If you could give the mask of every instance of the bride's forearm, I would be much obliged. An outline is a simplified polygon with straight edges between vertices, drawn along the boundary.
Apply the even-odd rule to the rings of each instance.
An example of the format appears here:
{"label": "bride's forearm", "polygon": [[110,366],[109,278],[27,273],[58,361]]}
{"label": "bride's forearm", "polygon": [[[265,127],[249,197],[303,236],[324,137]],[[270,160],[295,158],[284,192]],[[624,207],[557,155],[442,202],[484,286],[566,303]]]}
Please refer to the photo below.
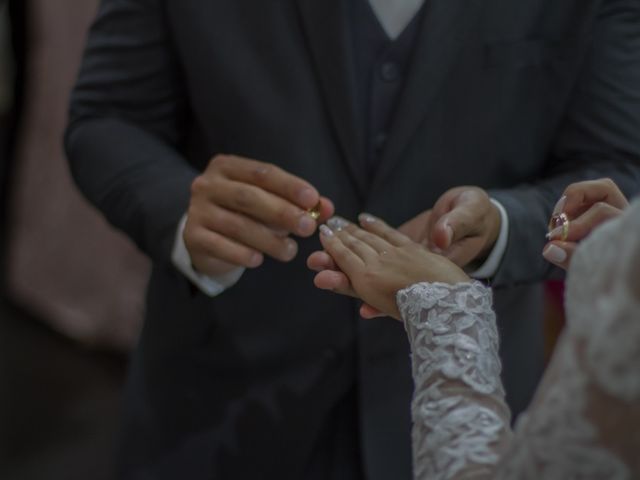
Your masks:
{"label": "bride's forearm", "polygon": [[415,479],[437,479],[490,478],[503,450],[511,437],[509,410],[504,400],[504,392],[500,378],[500,363],[498,355],[498,336],[494,313],[491,308],[491,291],[478,282],[453,285],[430,283],[415,284],[397,293],[397,301],[411,344],[415,392],[412,405],[413,431],[414,475]]}

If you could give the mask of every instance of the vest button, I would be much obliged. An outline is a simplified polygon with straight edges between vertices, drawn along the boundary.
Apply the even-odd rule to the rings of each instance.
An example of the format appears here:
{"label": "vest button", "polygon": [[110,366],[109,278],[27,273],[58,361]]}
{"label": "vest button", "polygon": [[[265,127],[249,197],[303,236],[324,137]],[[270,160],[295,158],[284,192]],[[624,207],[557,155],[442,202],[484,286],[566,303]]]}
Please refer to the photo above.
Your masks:
{"label": "vest button", "polygon": [[387,82],[393,82],[399,79],[400,74],[399,69],[397,64],[393,62],[386,62],[382,64],[380,72],[382,79]]}

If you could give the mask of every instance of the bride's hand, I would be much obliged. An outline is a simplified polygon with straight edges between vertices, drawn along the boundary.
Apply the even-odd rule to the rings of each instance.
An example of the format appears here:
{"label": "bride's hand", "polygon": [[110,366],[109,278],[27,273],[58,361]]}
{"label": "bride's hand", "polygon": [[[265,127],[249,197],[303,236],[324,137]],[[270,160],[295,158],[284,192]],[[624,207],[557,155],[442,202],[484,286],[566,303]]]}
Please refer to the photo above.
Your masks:
{"label": "bride's hand", "polygon": [[628,206],[628,202],[624,195],[611,179],[605,178],[597,180],[578,182],[570,185],[566,188],[563,195],[556,205],[553,214],[558,215],[563,213],[570,219],[566,238],[562,240],[563,231],[561,226],[549,232],[548,236],[550,240],[543,250],[543,256],[549,261],[562,268],[567,269],[578,243],[604,222],[616,217]]}
{"label": "bride's hand", "polygon": [[[396,304],[396,293],[407,286],[420,282],[441,282],[453,284],[470,280],[463,270],[444,257],[433,253],[371,215],[364,214],[360,216],[362,228],[336,217],[320,228],[320,239],[325,250],[348,280],[355,294],[370,306],[387,315],[399,319],[399,314]],[[316,285],[322,288],[318,283],[316,279]]]}

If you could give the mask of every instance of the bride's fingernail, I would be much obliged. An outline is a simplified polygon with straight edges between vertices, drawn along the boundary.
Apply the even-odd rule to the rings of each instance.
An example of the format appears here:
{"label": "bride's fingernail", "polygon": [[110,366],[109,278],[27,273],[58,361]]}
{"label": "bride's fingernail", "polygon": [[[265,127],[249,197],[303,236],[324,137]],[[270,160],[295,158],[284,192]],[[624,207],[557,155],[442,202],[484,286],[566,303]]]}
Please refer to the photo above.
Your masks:
{"label": "bride's fingernail", "polygon": [[331,229],[336,231],[340,231],[349,225],[349,222],[347,221],[343,218],[338,216],[335,216],[331,218],[326,222]]}
{"label": "bride's fingernail", "polygon": [[367,213],[363,213],[358,216],[360,223],[369,223],[367,224],[375,223],[378,219],[372,215]]}
{"label": "bride's fingernail", "polygon": [[549,239],[560,238],[563,232],[563,227],[561,226],[555,228],[546,234],[546,238]]}
{"label": "bride's fingernail", "polygon": [[334,233],[328,226],[323,224],[324,225],[320,225],[319,229],[321,234],[328,237],[332,237],[334,234]]}
{"label": "bride's fingernail", "polygon": [[567,255],[566,251],[561,248],[557,246],[552,244],[547,247],[543,252],[543,257],[552,263],[560,264],[566,261]]}
{"label": "bride's fingernail", "polygon": [[558,201],[555,206],[552,215],[557,215],[563,212],[567,199],[566,195],[563,195]]}

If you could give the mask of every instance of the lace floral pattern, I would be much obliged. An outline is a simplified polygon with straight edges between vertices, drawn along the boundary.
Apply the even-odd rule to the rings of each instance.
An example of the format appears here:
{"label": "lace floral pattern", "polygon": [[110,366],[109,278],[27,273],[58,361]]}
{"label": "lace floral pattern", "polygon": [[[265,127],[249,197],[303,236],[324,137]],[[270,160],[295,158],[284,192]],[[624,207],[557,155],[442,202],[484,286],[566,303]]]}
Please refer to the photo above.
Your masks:
{"label": "lace floral pattern", "polygon": [[[442,284],[416,284],[398,293],[397,300],[412,346],[413,371],[416,388],[412,409],[414,428],[413,434],[415,477],[421,479],[443,479],[452,478],[459,473],[496,463],[500,458],[494,447],[505,432],[509,421],[508,411],[503,400],[504,394],[500,380],[500,365],[498,357],[498,335],[491,305],[491,292],[477,282],[453,286]],[[469,394],[469,390],[482,396],[480,402]]]}
{"label": "lace floral pattern", "polygon": [[415,479],[489,478],[494,479],[596,480],[605,479],[621,480],[640,478],[640,437],[625,415],[640,419],[640,285],[637,279],[640,266],[640,205],[639,200],[622,216],[599,229],[581,244],[573,259],[567,287],[567,306],[568,324],[530,410],[519,418],[514,435],[510,430],[508,411],[500,378],[497,329],[491,305],[491,291],[477,282],[454,285],[421,283],[398,292],[397,301],[411,344],[415,392],[412,406]]}
{"label": "lace floral pattern", "polygon": [[579,361],[570,339],[565,334],[559,343],[550,373],[535,406],[531,411],[520,416],[515,429],[515,439],[497,469],[495,479],[502,480],[520,479],[525,480],[537,480],[542,478],[550,480],[564,480],[570,478],[585,480],[625,480],[629,478],[628,470],[621,461],[599,443],[598,430],[585,414],[588,402],[587,390],[589,381],[588,377],[579,367]]}
{"label": "lace floral pattern", "polygon": [[640,200],[633,204],[625,215],[604,225],[590,238],[585,241],[575,255],[567,286],[567,314],[572,320],[568,326],[572,334],[586,343],[586,367],[600,387],[610,394],[631,401],[640,399],[640,292],[638,276],[640,269]]}

